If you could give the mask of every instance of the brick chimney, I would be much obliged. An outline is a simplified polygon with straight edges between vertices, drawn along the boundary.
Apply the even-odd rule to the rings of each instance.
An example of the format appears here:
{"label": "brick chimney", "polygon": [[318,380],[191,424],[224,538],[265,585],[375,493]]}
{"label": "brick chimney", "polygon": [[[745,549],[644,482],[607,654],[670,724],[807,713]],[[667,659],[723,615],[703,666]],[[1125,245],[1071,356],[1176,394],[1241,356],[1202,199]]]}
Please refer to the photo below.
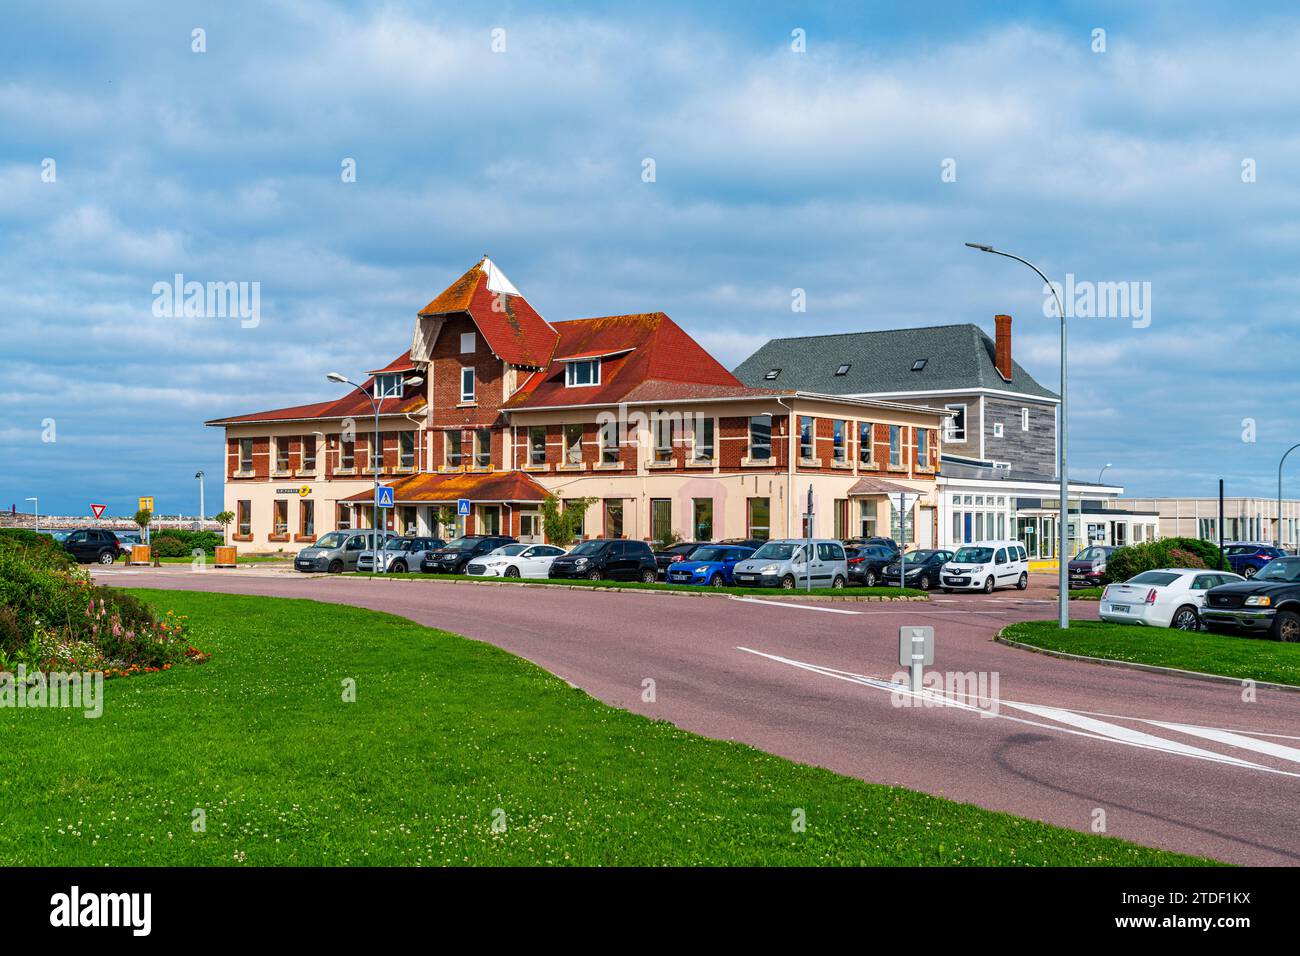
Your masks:
{"label": "brick chimney", "polygon": [[1004,380],[1010,382],[1012,377],[1011,338],[1011,331],[1012,317],[1004,314],[995,315],[996,334],[995,339],[995,364],[999,373]]}

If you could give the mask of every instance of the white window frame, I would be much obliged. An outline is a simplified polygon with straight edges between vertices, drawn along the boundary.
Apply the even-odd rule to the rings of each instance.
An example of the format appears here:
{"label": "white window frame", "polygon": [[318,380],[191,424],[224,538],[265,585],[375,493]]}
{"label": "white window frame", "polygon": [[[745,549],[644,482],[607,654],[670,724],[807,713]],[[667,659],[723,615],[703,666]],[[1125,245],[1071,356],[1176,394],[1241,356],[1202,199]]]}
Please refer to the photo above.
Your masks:
{"label": "white window frame", "polygon": [[468,332],[464,332],[460,334],[460,354],[472,354],[476,351],[477,345],[475,332],[472,331]]}
{"label": "white window frame", "polygon": [[403,398],[404,376],[400,373],[381,373],[375,375],[373,391],[375,399],[392,398]]}
{"label": "white window frame", "polygon": [[1004,438],[1004,424],[1001,422],[995,422],[993,425],[993,437],[998,438]]}
{"label": "white window frame", "polygon": [[[466,403],[475,402],[475,384],[474,368],[471,366],[462,366],[460,378],[460,399],[461,403]],[[467,392],[466,385],[467,372],[468,374],[469,387]]]}
{"label": "white window frame", "polygon": [[[566,387],[592,387],[601,385],[601,362],[599,358],[592,359],[574,360],[566,363]],[[577,370],[579,366],[592,369],[592,381],[578,381]]]}
{"label": "white window frame", "polygon": [[1029,431],[1029,407],[1021,407],[1021,431]]}
{"label": "white window frame", "polygon": [[955,418],[951,417],[946,420],[944,437],[945,441],[957,443],[965,443],[966,439],[968,412],[968,403],[945,404],[945,410],[961,410],[961,426],[959,431],[955,423]]}

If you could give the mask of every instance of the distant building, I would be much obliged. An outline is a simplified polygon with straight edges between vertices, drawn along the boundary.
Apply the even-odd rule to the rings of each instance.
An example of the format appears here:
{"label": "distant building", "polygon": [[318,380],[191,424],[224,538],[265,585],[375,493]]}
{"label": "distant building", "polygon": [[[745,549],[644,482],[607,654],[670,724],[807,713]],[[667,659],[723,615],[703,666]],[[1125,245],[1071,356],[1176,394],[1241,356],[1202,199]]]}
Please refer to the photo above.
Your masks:
{"label": "distant building", "polygon": [[[1278,539],[1279,532],[1282,547],[1294,551],[1300,548],[1300,500],[1284,498],[1282,502],[1282,522],[1278,525],[1278,503],[1276,497],[1224,497],[1224,541],[1271,543]],[[1217,497],[1135,497],[1118,499],[1115,503],[1118,507],[1139,509],[1157,514],[1160,537],[1182,536],[1218,541],[1219,502]]]}

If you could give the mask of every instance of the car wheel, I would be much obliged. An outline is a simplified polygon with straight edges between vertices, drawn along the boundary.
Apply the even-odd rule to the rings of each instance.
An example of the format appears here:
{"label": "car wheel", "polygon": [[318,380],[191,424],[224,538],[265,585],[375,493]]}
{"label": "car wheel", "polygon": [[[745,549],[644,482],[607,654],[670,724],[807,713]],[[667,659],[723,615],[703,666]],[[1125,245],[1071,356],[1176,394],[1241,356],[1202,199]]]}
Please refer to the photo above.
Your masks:
{"label": "car wheel", "polygon": [[781,588],[785,590],[793,590],[795,587],[795,578],[791,575],[786,575],[781,581]]}
{"label": "car wheel", "polygon": [[508,566],[504,572],[504,577],[509,578],[518,578],[521,576],[518,568],[514,566]]}
{"label": "car wheel", "polygon": [[329,563],[327,571],[332,574],[336,574],[340,573],[344,570],[344,566],[342,560],[335,559]]}
{"label": "car wheel", "polygon": [[709,584],[713,587],[722,587],[725,582],[722,574],[716,571],[709,580]]}
{"label": "car wheel", "polygon": [[1179,608],[1174,614],[1171,619],[1170,627],[1182,631],[1199,631],[1200,627],[1199,615],[1194,607],[1187,605]]}
{"label": "car wheel", "polygon": [[591,581],[597,581],[601,579],[600,571],[596,570],[591,570],[586,574],[586,578]]}
{"label": "car wheel", "polygon": [[655,583],[658,576],[657,571],[647,569],[642,571],[640,575],[640,579],[641,583],[646,584]]}
{"label": "car wheel", "polygon": [[113,564],[117,557],[112,552],[104,551],[98,556],[98,563],[102,565],[109,565]]}
{"label": "car wheel", "polygon": [[925,574],[922,574],[918,581],[919,588],[924,591],[929,591],[932,585],[929,576]]}
{"label": "car wheel", "polygon": [[1258,568],[1251,566],[1246,566],[1243,570],[1243,574],[1245,578],[1250,579],[1254,577],[1258,572]]}
{"label": "car wheel", "polygon": [[389,569],[391,573],[406,573],[408,569],[404,561],[395,561]]}
{"label": "car wheel", "polygon": [[1300,642],[1300,614],[1290,611],[1283,610],[1277,612],[1272,628],[1271,635],[1273,639],[1284,642]]}
{"label": "car wheel", "polygon": [[878,581],[877,575],[874,570],[868,569],[865,573],[863,578],[865,587],[875,587]]}
{"label": "car wheel", "polygon": [[1027,590],[1028,582],[1027,572],[1023,572],[1017,582],[1017,589],[1022,590]]}
{"label": "car wheel", "polygon": [[845,586],[845,580],[843,576],[836,575],[833,580],[832,585],[832,589],[843,589]]}
{"label": "car wheel", "polygon": [[994,590],[994,580],[992,576],[989,576],[985,582],[982,589],[984,594],[991,594]]}

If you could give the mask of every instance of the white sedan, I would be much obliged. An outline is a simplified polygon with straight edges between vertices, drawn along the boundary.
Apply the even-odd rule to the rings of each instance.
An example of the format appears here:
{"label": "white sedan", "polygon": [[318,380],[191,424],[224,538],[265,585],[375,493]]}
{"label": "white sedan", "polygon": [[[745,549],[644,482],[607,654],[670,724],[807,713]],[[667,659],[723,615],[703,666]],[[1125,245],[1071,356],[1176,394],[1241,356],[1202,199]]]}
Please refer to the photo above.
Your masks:
{"label": "white sedan", "polygon": [[553,545],[515,543],[505,545],[470,562],[466,569],[466,574],[473,575],[512,578],[547,578],[551,563],[566,551]]}
{"label": "white sedan", "polygon": [[1186,631],[1198,631],[1201,625],[1200,613],[1207,590],[1222,584],[1245,581],[1239,574],[1205,569],[1158,569],[1140,573],[1122,584],[1110,584],[1103,590],[1099,612],[1100,619],[1112,623],[1121,623],[1173,628]]}

